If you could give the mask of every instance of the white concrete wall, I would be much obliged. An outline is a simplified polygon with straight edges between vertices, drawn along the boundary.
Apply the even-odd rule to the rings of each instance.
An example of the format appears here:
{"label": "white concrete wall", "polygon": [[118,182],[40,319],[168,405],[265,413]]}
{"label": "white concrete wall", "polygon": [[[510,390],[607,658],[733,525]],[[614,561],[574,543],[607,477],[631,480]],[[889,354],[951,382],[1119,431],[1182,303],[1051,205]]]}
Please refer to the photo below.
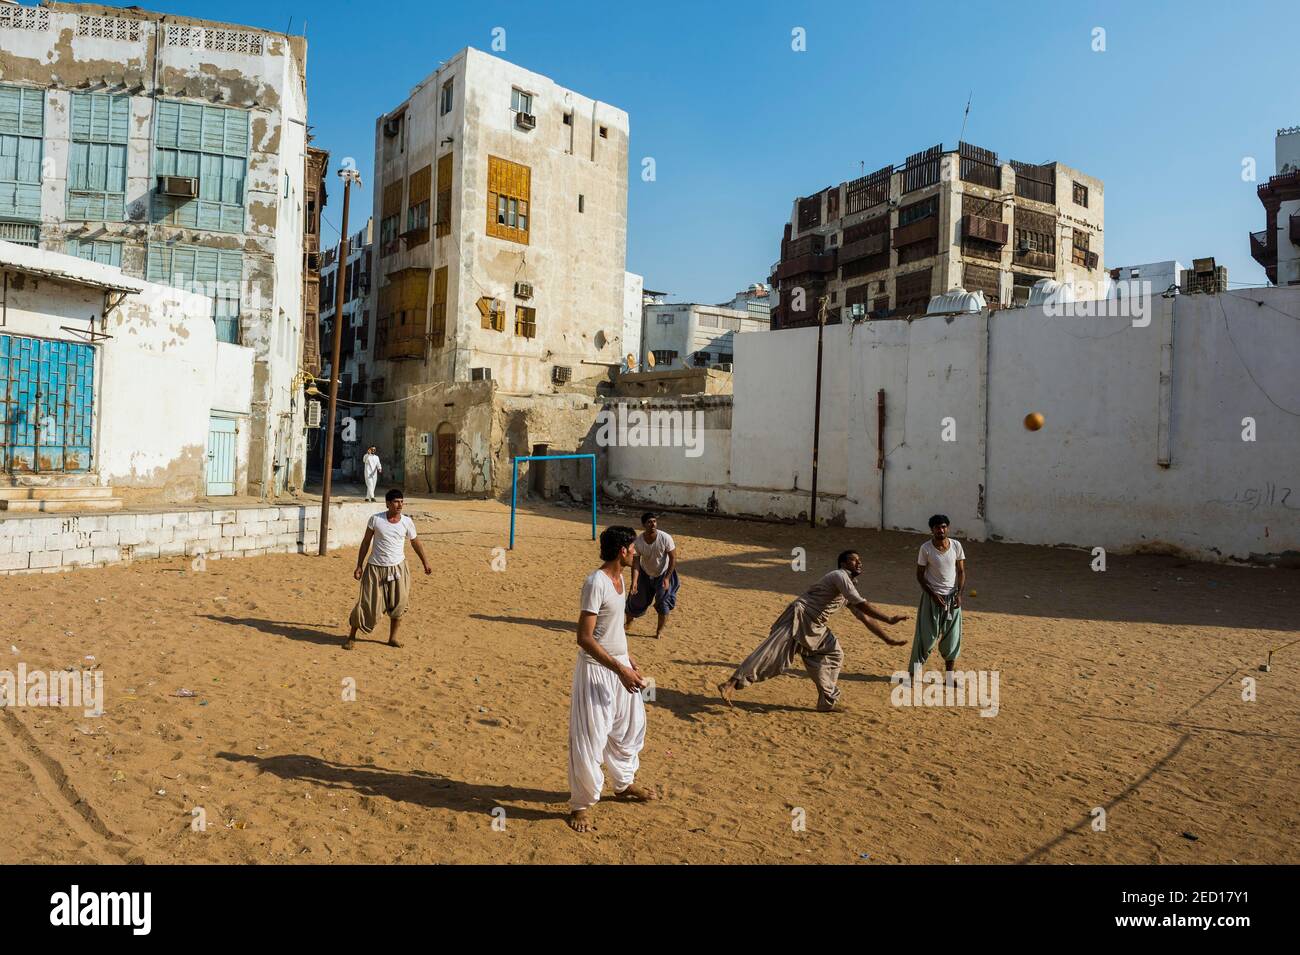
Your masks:
{"label": "white concrete wall", "polygon": [[[1125,550],[1174,550],[1209,560],[1300,553],[1300,383],[1289,364],[1300,349],[1300,290],[1264,289],[1250,292],[1155,298],[1149,324],[1139,327],[1126,317],[1051,317],[1039,309],[1012,309],[978,315],[828,326],[825,330],[818,517],[859,526],[922,530],[932,512],[948,513],[959,536]],[[714,436],[705,446],[705,461],[691,461],[653,449],[611,449],[608,491],[631,499],[698,506],[713,496],[720,511],[792,518],[806,516],[810,494],[816,328],[739,337],[731,437]],[[886,391],[885,474],[876,469],[876,395]],[[1035,410],[1045,415],[1046,428],[1030,433],[1022,419]],[[1242,441],[1245,418],[1253,419],[1255,441]],[[1162,359],[1171,365],[1162,381]]]}
{"label": "white concrete wall", "polygon": [[[259,556],[272,553],[317,553],[320,537],[320,504],[235,508],[227,510],[177,510],[161,512],[59,517],[11,517],[0,520],[0,576],[25,573],[47,573],[140,560],[187,556],[210,559]],[[368,518],[375,513],[375,504],[357,502],[331,505],[328,549],[360,545]]]}
{"label": "white concrete wall", "polygon": [[636,363],[641,361],[641,351],[640,347],[644,281],[642,276],[626,271],[624,286],[624,299],[621,356],[625,359],[628,354],[633,355]]}

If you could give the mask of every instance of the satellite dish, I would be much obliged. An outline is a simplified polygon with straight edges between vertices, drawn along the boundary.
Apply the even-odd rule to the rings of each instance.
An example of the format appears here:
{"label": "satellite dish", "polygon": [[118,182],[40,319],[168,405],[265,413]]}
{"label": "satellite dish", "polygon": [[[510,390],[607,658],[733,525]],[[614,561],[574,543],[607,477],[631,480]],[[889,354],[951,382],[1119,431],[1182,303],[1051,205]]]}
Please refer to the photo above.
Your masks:
{"label": "satellite dish", "polygon": [[646,365],[651,368],[655,367],[656,361],[653,352],[648,352],[646,356]]}
{"label": "satellite dish", "polygon": [[636,365],[635,356],[633,353],[627,353],[625,361],[626,368],[630,371],[634,369]]}

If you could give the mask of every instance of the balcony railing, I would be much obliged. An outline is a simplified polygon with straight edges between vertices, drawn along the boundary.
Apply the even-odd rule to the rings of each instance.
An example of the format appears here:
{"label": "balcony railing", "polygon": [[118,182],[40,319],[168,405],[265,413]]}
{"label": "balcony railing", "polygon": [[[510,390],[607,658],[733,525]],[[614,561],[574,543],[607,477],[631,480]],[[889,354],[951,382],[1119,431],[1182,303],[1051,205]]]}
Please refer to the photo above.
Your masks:
{"label": "balcony railing", "polygon": [[1250,234],[1250,250],[1252,258],[1263,267],[1268,268],[1276,266],[1277,260],[1277,248],[1271,244],[1272,231],[1268,230],[1262,230]]}

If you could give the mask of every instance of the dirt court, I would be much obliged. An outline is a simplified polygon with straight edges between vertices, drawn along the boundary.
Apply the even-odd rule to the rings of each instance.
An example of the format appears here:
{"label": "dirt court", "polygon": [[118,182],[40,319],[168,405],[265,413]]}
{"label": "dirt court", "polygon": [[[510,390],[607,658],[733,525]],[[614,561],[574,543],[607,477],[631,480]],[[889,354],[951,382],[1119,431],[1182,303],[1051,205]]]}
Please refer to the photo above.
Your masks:
{"label": "dirt court", "polygon": [[[844,611],[831,621],[846,650],[843,714],[816,713],[813,685],[801,671],[746,689],[731,711],[710,690],[761,640],[786,603],[852,545],[863,552],[862,594],[886,611],[915,614],[917,535],[665,515],[661,525],[678,541],[682,591],[665,640],[654,641],[652,615],[631,630],[632,653],[655,686],[639,780],[659,786],[664,798],[653,805],[603,803],[594,810],[597,832],[579,836],[565,827],[567,723],[580,580],[599,564],[582,509],[545,508],[524,513],[505,571],[491,570],[492,548],[505,546],[509,508],[487,500],[408,503],[436,570],[432,578],[416,572],[402,650],[385,647],[386,625],[349,653],[339,645],[355,594],[353,547],[334,554],[211,561],[199,572],[186,559],[0,580],[11,621],[0,670],[102,667],[106,714],[87,718],[79,708],[0,709],[0,782],[8,798],[0,824],[0,862],[727,863],[1300,863],[1299,643],[1276,654],[1270,674],[1257,670],[1270,648],[1296,641],[1297,571],[1194,564],[1169,557],[1110,557],[1105,573],[1092,572],[1088,551],[968,542],[963,668],[999,672],[1000,709],[892,706],[889,673],[905,668],[908,648],[887,648]],[[807,548],[807,572],[791,570],[792,548]],[[636,523],[635,514],[604,511],[600,523]],[[1244,677],[1257,680],[1255,701],[1243,701]],[[1105,831],[1094,831],[1094,806],[1105,809]],[[890,629],[911,643],[912,620]],[[202,807],[206,829],[192,828],[194,807]],[[355,680],[356,701],[343,700],[346,680]]]}

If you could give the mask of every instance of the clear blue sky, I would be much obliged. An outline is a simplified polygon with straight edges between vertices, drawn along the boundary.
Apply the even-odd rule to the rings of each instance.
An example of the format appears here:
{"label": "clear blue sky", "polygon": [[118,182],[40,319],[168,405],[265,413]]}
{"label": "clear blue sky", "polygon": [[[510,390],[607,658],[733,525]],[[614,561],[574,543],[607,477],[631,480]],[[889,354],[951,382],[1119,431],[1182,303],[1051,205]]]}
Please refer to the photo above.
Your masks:
{"label": "clear blue sky", "polygon": [[[319,145],[332,151],[329,220],[338,227],[342,201],[333,172],[339,156],[352,155],[370,185],[374,118],[404,99],[410,88],[463,46],[490,50],[493,27],[506,29],[505,58],[630,113],[628,268],[680,300],[715,302],[768,275],[792,199],[884,165],[939,142],[956,145],[967,95],[974,95],[965,139],[1021,161],[1063,161],[1105,181],[1105,262],[1112,265],[1214,255],[1236,282],[1265,283],[1264,271],[1249,258],[1247,232],[1264,228],[1263,210],[1241,172],[1243,157],[1255,156],[1260,180],[1272,174],[1275,128],[1300,124],[1295,0],[1071,3],[731,2],[471,2],[295,3],[278,0],[156,0],[145,7],[286,31],[307,33],[309,44],[309,117]],[[353,207],[353,223],[365,222],[370,196],[368,188]],[[644,156],[656,159],[657,182],[640,180]],[[791,51],[792,28],[806,29],[807,51]],[[1095,27],[1105,29],[1106,52],[1092,51]]]}

